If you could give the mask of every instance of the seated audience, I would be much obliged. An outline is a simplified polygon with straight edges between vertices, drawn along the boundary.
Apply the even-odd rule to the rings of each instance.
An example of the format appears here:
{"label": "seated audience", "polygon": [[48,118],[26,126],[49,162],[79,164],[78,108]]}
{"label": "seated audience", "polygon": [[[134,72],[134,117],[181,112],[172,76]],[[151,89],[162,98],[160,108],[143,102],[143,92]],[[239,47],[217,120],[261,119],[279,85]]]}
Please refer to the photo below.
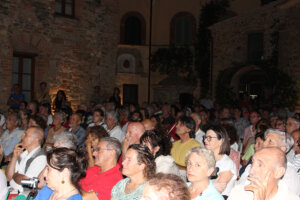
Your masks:
{"label": "seated audience", "polygon": [[186,184],[188,185],[191,199],[196,200],[222,200],[224,199],[220,193],[216,189],[210,179],[211,175],[215,172],[215,166],[216,162],[212,151],[204,148],[199,147],[195,147],[189,151],[186,157],[187,167],[187,175],[189,182]]}
{"label": "seated audience", "polygon": [[144,134],[145,130],[143,124],[139,122],[131,122],[128,126],[125,138],[122,143],[122,153],[124,156],[129,146],[133,144],[139,144],[140,140],[140,137]]}
{"label": "seated audience", "polygon": [[231,200],[241,200],[239,199],[248,200],[263,200],[267,199],[276,200],[295,200],[300,198],[289,192],[288,186],[285,182],[280,180],[285,173],[287,164],[286,161],[286,157],[284,152],[278,148],[272,147],[264,148],[256,152],[253,157],[253,163],[250,170],[250,174],[249,178],[250,184],[246,185],[238,185],[234,187],[228,199]]}
{"label": "seated audience", "polygon": [[206,134],[201,130],[200,125],[201,127],[201,118],[200,114],[199,114],[195,112],[191,114],[191,116],[195,122],[196,126],[195,131],[195,139],[202,145],[200,146],[204,146],[203,137]]}
{"label": "seated audience", "polygon": [[28,127],[29,119],[30,115],[30,111],[26,109],[22,109],[24,110],[19,110],[19,115],[21,120],[21,124],[19,128],[21,130],[26,130]]}
{"label": "seated audience", "polygon": [[[2,199],[4,200],[8,191],[7,184],[6,176],[5,175],[0,168],[0,199],[2,200]],[[2,162],[3,156],[3,149],[1,145],[0,146],[0,163]]]}
{"label": "seated audience", "polygon": [[94,127],[90,127],[86,130],[86,134],[87,138],[85,142],[86,150],[88,154],[88,161],[89,167],[93,167],[94,165],[93,150],[96,150],[94,149],[98,147],[97,146],[100,140],[105,137],[109,137],[109,136],[107,132],[104,128],[103,126],[92,126]]}
{"label": "seated audience", "polygon": [[43,150],[42,151],[41,146],[44,136],[44,134],[42,129],[38,127],[32,127],[27,129],[25,133],[22,137],[22,142],[16,145],[14,149],[13,155],[11,160],[7,167],[6,172],[7,181],[9,181],[12,188],[17,191],[23,192],[23,188],[20,183],[22,179],[27,179],[37,177],[44,168],[46,164],[46,157]]}
{"label": "seated audience", "polygon": [[149,183],[145,186],[143,192],[141,200],[190,200],[189,193],[188,189],[184,181],[179,177],[173,174],[171,174],[157,173],[154,178],[150,179]]}
{"label": "seated audience", "polygon": [[65,114],[62,112],[57,112],[54,114],[53,121],[53,127],[50,128],[47,135],[45,143],[46,151],[49,147],[50,149],[53,145],[53,137],[58,134],[65,131],[66,130],[64,126],[63,126],[65,119]]}
{"label": "seated audience", "polygon": [[80,114],[79,113],[75,113],[71,115],[69,126],[70,126],[69,132],[73,133],[77,138],[78,142],[78,146],[81,147],[84,145],[85,137],[86,139],[85,131],[80,125],[82,121],[82,118]]}
{"label": "seated audience", "polygon": [[47,153],[47,170],[46,174],[47,180],[47,187],[44,187],[38,194],[34,200],[55,199],[78,200],[81,200],[79,181],[82,178],[86,176],[87,162],[84,153],[65,148],[57,148]]}
{"label": "seated audience", "polygon": [[172,144],[171,144],[169,136],[168,136],[160,131],[156,130],[152,130],[154,131],[145,131],[145,132],[140,139],[140,144],[146,145],[148,147],[155,158],[156,168],[156,173],[160,173],[158,172],[165,173],[174,174],[179,176],[180,175],[179,170],[173,159],[169,154],[171,149]]}
{"label": "seated audience", "polygon": [[189,150],[197,146],[201,146],[199,145],[201,144],[194,139],[195,135],[195,124],[194,120],[190,117],[185,116],[181,116],[179,119],[178,123],[176,126],[176,133],[180,138],[181,139],[173,143],[171,151],[171,155],[174,159],[176,163],[180,170],[186,170],[185,156]]}
{"label": "seated audience", "polygon": [[105,122],[107,126],[107,130],[110,136],[110,137],[114,137],[118,139],[121,143],[122,142],[125,136],[121,128],[118,123],[119,123],[119,117],[117,112],[113,110],[111,110],[106,112],[105,121]]}
{"label": "seated audience", "polygon": [[107,125],[103,122],[104,120],[104,113],[102,109],[95,109],[93,113],[92,121],[94,121],[88,125],[88,127],[99,126],[103,126],[103,128],[107,129]]}
{"label": "seated audience", "polygon": [[124,157],[122,164],[123,168],[121,173],[128,178],[126,178],[118,182],[113,188],[111,194],[112,197],[111,200],[136,200],[141,198],[144,186],[147,184],[148,180],[154,176],[155,172],[155,161],[153,156],[150,151],[146,146],[138,144],[130,145]]}
{"label": "seated audience", "polygon": [[211,126],[207,131],[206,133],[204,143],[205,141],[206,148],[213,151],[216,161],[217,173],[218,177],[214,180],[214,184],[217,189],[225,198],[229,195],[232,188],[237,177],[237,173],[235,163],[231,160],[229,156],[228,156],[230,152],[230,145],[228,135],[225,129],[221,126]]}
{"label": "seated audience", "polygon": [[116,138],[112,137],[106,137],[101,139],[96,148],[94,149],[93,154],[95,157],[95,166],[88,169],[87,173],[85,178],[81,179],[80,184],[82,189],[83,199],[93,199],[106,200],[110,200],[111,196],[111,191],[114,185],[122,179],[122,175],[120,171],[120,167],[117,163],[121,153],[121,144]]}
{"label": "seated audience", "polygon": [[6,157],[5,161],[9,160],[8,159],[7,157],[12,154],[15,146],[17,144],[21,141],[21,136],[23,135],[24,131],[25,130],[19,130],[18,125],[19,127],[20,119],[17,113],[10,113],[7,118],[6,121],[6,130],[2,135],[0,138],[0,143],[2,146],[4,153],[4,157]]}

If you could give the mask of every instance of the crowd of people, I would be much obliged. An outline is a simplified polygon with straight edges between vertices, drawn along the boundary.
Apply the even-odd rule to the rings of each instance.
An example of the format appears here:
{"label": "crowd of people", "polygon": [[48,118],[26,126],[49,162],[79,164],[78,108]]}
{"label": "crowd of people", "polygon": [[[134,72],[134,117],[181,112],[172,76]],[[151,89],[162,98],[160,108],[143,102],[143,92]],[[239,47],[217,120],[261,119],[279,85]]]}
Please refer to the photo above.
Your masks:
{"label": "crowd of people", "polygon": [[65,92],[60,89],[52,103],[47,88],[47,83],[42,81],[33,101],[26,102],[18,85],[14,85],[12,94],[7,101],[9,109],[0,116],[0,160],[1,164],[0,177],[0,200],[5,199],[8,194],[27,195],[29,190],[23,180],[38,177],[36,200],[52,199],[87,200],[93,199],[110,200],[185,200],[189,199],[198,200],[248,199],[263,200],[267,199],[278,200],[293,200],[300,198],[300,127],[299,114],[292,108],[279,108],[267,100],[253,103],[245,97],[241,101],[222,107],[215,103],[207,96],[191,105],[156,103],[138,105],[132,104],[121,105],[120,90],[115,88],[111,97],[106,99],[101,95],[100,87],[96,86],[89,102],[79,104],[77,110],[73,110]]}

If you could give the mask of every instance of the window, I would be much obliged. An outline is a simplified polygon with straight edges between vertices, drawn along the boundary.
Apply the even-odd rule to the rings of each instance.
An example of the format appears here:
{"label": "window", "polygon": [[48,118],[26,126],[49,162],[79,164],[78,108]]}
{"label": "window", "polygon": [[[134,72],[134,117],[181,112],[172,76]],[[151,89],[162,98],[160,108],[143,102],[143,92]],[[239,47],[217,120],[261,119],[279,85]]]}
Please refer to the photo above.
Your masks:
{"label": "window", "polygon": [[15,84],[19,84],[22,92],[25,96],[25,100],[28,102],[30,101],[33,95],[34,75],[34,65],[35,61],[34,56],[20,55],[14,55],[13,57],[12,76],[12,85]]}
{"label": "window", "polygon": [[124,15],[121,21],[121,36],[120,41],[122,44],[141,45],[145,44],[145,21],[142,15],[136,12],[131,12]]}
{"label": "window", "polygon": [[274,1],[277,1],[275,0],[261,0],[261,5],[264,5]]}
{"label": "window", "polygon": [[176,15],[175,15],[172,20],[171,23],[171,35],[170,40],[171,38],[171,43],[179,45],[189,45],[193,43],[195,36],[196,27],[195,22],[196,22],[194,17],[191,14],[187,13],[180,13]]}
{"label": "window", "polygon": [[65,16],[74,17],[74,3],[75,5],[74,1],[76,0],[56,0],[56,14],[62,15]]}
{"label": "window", "polygon": [[264,43],[263,45],[264,40],[263,33],[253,33],[248,35],[248,61],[251,62],[260,61],[263,59],[264,51]]}

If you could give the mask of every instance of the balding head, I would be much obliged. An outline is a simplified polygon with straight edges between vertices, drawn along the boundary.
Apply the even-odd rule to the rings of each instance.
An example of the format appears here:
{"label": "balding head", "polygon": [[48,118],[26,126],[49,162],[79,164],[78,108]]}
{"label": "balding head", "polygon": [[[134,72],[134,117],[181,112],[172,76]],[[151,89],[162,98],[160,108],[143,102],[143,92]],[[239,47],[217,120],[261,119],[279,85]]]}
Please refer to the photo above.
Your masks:
{"label": "balding head", "polygon": [[138,144],[139,142],[140,137],[142,136],[145,131],[145,129],[142,123],[138,122],[132,122],[130,123],[129,124],[127,128],[126,137],[126,138],[130,143],[131,144]]}
{"label": "balding head", "polygon": [[253,163],[249,172],[251,176],[258,177],[262,180],[266,179],[268,173],[270,173],[269,180],[270,181],[272,181],[277,182],[284,174],[287,166],[287,162],[285,152],[283,152],[280,148],[274,147],[266,147],[268,148],[263,148],[255,153],[253,157]]}
{"label": "balding head", "polygon": [[144,119],[142,122],[143,125],[145,130],[148,131],[146,130],[151,130],[155,129],[155,125],[154,124],[150,119]]}
{"label": "balding head", "polygon": [[23,147],[27,149],[28,150],[33,149],[41,145],[44,137],[44,133],[42,129],[39,127],[31,127],[26,130],[27,131],[23,134],[22,139],[22,143]]}

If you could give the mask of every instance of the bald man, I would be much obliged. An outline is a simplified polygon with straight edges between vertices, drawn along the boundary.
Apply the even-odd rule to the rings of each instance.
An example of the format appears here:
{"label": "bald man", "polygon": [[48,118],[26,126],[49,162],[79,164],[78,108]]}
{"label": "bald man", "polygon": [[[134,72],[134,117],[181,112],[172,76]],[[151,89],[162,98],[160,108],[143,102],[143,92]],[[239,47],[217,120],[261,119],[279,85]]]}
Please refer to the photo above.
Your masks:
{"label": "bald man", "polygon": [[140,122],[130,122],[127,128],[127,130],[125,138],[122,143],[122,155],[125,155],[125,153],[130,145],[133,144],[139,144],[140,137],[144,134],[145,130],[145,129],[142,123]]}
{"label": "bald man", "polygon": [[22,137],[22,142],[15,146],[12,159],[9,164],[6,170],[6,176],[8,181],[10,181],[10,185],[14,190],[22,192],[25,190],[21,185],[21,180],[30,178],[37,177],[47,164],[46,157],[43,150],[41,148],[42,140],[43,142],[44,133],[42,129],[38,127],[32,127],[27,129],[25,133]]}
{"label": "bald man", "polygon": [[280,149],[276,147],[268,147],[260,150],[254,154],[253,159],[253,163],[250,170],[250,175],[248,179],[251,183],[245,186],[241,185],[237,185],[232,191],[228,199],[231,200],[241,200],[239,199],[248,200],[263,200],[267,199],[274,200],[293,200],[299,199],[297,196],[289,192],[288,188],[289,186],[284,182],[279,180],[284,176],[286,170],[287,164],[285,153]]}
{"label": "bald man", "polygon": [[144,119],[142,122],[143,125],[145,129],[145,131],[152,130],[156,129],[155,128],[155,127],[154,123],[149,119]]}

